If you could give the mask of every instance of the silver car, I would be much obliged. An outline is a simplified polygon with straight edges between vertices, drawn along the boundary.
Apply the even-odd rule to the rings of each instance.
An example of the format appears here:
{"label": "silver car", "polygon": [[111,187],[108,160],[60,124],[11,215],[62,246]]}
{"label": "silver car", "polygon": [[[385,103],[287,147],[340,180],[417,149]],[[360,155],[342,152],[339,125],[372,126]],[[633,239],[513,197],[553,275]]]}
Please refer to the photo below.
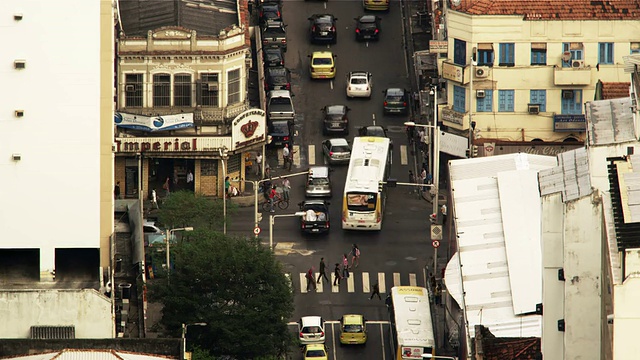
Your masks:
{"label": "silver car", "polygon": [[349,162],[351,153],[351,148],[346,139],[342,138],[334,138],[323,141],[322,146],[324,155],[327,160],[329,164],[338,164],[340,163],[345,164]]}
{"label": "silver car", "polygon": [[305,188],[305,193],[306,197],[331,197],[332,195],[330,176],[330,168],[327,166],[313,166],[315,167],[310,167]]}

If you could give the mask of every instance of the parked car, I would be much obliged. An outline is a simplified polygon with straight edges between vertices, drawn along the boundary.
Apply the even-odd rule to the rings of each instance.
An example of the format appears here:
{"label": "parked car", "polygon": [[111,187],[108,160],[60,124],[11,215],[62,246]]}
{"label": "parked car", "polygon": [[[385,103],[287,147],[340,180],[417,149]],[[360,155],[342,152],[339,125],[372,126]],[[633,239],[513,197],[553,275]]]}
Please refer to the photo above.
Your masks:
{"label": "parked car", "polygon": [[268,145],[271,147],[280,148],[285,146],[285,144],[289,144],[290,149],[293,145],[293,122],[286,120],[274,120],[269,122],[269,136],[271,136],[271,143]]}
{"label": "parked car", "polygon": [[324,233],[330,231],[330,226],[329,203],[323,200],[306,200],[299,203],[300,211],[305,213],[300,219],[301,231],[305,233]]}
{"label": "parked car", "polygon": [[307,180],[305,188],[305,197],[331,197],[332,195],[331,179],[330,178],[331,169],[327,166],[313,166],[309,168],[307,176]]}
{"label": "parked car", "polygon": [[325,43],[327,42],[333,44],[337,44],[337,29],[336,24],[337,18],[330,14],[315,14],[308,18],[310,22],[310,39],[311,43]]}
{"label": "parked car", "polygon": [[380,17],[373,15],[364,15],[357,18],[353,18],[356,20],[355,35],[357,41],[368,40],[379,40],[380,28]]}
{"label": "parked car", "polygon": [[354,314],[343,315],[340,321],[340,344],[365,344],[367,340],[366,319],[362,316],[364,315]]}
{"label": "parked car", "polygon": [[328,360],[328,352],[327,347],[323,344],[308,344],[303,347],[303,360]]}
{"label": "parked car", "polygon": [[322,142],[323,152],[325,157],[329,164],[344,164],[349,163],[350,160],[351,148],[346,139],[342,138],[332,138],[334,139],[329,139]]}
{"label": "parked car", "polygon": [[262,25],[262,34],[263,48],[272,47],[278,47],[286,52],[287,48],[286,30],[286,25],[282,21],[268,20]]}
{"label": "parked car", "polygon": [[325,340],[325,323],[324,319],[319,316],[306,316],[301,318],[298,323],[298,331],[300,343],[304,345],[318,343],[322,344]]}
{"label": "parked car", "polygon": [[282,17],[281,6],[278,2],[270,2],[268,3],[264,3],[260,6],[259,17],[259,21],[261,24],[265,23],[270,20],[282,21]]}
{"label": "parked car", "polygon": [[349,121],[347,113],[352,109],[344,105],[327,105],[321,109],[323,113],[323,134],[326,135],[334,133],[340,133],[345,135],[345,136],[349,134]]}
{"label": "parked car", "polygon": [[332,52],[328,51],[319,51],[311,53],[313,55],[309,55],[310,59],[310,77],[313,79],[331,79],[335,78],[336,73],[335,56]]}
{"label": "parked car", "polygon": [[266,69],[265,84],[265,89],[267,92],[273,90],[291,90],[291,77],[289,69],[282,67],[271,67]]}
{"label": "parked car", "polygon": [[265,67],[280,67],[285,65],[285,60],[283,52],[281,48],[264,48],[263,53],[264,63]]}
{"label": "parked car", "polygon": [[347,76],[346,93],[347,97],[351,98],[356,97],[363,97],[370,98],[372,90],[373,84],[372,74],[368,72],[362,71],[356,71],[352,72],[349,72]]}
{"label": "parked car", "polygon": [[383,108],[385,114],[395,113],[402,114],[406,114],[408,111],[408,102],[409,104],[407,93],[404,89],[398,88],[389,88],[383,91],[384,95],[384,99]]}
{"label": "parked car", "polygon": [[269,121],[278,120],[288,120],[292,122],[295,120],[295,110],[292,98],[293,96],[289,90],[272,90],[268,92],[267,109],[267,117]]}

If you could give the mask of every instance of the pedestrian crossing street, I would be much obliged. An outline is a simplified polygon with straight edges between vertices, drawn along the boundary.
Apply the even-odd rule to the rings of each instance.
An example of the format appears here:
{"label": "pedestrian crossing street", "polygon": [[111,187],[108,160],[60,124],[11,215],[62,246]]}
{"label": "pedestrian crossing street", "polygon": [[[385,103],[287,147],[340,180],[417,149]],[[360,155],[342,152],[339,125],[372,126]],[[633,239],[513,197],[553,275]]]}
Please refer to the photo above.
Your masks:
{"label": "pedestrian crossing street", "polygon": [[[293,145],[293,167],[303,167],[315,165],[324,165],[321,159],[318,164],[316,160],[316,155],[319,155],[322,159],[323,155],[322,148],[316,149],[316,145],[308,145],[307,152],[308,159],[305,159],[305,156],[301,156],[301,145]],[[407,151],[407,145],[400,145],[399,149],[400,153],[400,159],[401,165],[408,165],[408,161],[409,159]],[[282,148],[277,150],[278,156],[278,166],[284,166],[284,161],[282,152]]]}
{"label": "pedestrian crossing street", "polygon": [[[315,273],[314,277],[316,285],[316,293],[337,293],[341,292],[356,293],[371,293],[373,285],[378,281],[380,293],[383,294],[387,292],[394,286],[424,286],[424,280],[420,280],[421,284],[418,284],[418,277],[416,273],[409,273],[408,276],[404,276],[400,273],[392,273],[392,277],[387,277],[384,272],[373,273],[352,271],[349,277],[341,280],[339,285],[333,285],[335,278],[335,274],[326,273],[330,280],[328,284],[324,278],[317,284],[317,280],[320,273]],[[300,272],[297,278],[288,273],[286,275],[291,281],[295,292],[300,293],[315,292],[311,287],[309,292],[307,288],[306,272]]]}

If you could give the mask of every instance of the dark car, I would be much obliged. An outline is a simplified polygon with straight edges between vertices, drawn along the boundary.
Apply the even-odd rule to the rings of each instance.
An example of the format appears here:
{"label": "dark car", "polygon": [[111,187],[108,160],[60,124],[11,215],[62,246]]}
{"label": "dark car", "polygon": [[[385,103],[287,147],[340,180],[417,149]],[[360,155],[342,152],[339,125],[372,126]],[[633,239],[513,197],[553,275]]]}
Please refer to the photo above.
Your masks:
{"label": "dark car", "polygon": [[284,147],[287,143],[291,149],[293,142],[293,123],[288,120],[275,120],[270,122],[269,127],[269,135],[272,139],[269,147]]}
{"label": "dark car", "polygon": [[[388,138],[387,129],[381,126],[375,125],[371,125],[369,126],[365,126],[358,129],[358,135],[362,137],[367,136]],[[393,142],[394,141],[390,140],[390,148],[394,149],[393,148]]]}
{"label": "dark car", "polygon": [[310,41],[313,43],[330,42],[328,43],[336,44],[337,40],[337,33],[336,22],[337,18],[330,14],[315,14],[308,18],[310,21]]}
{"label": "dark car", "polygon": [[291,77],[289,69],[282,67],[273,67],[266,69],[265,82],[265,89],[267,92],[273,90],[291,90]]}
{"label": "dark car", "polygon": [[355,18],[356,22],[356,26],[355,31],[356,40],[360,41],[365,40],[378,40],[380,31],[380,17],[373,15],[364,15],[358,18]]}
{"label": "dark car", "polygon": [[286,25],[282,21],[268,20],[261,26],[262,34],[263,48],[272,47],[277,47],[281,49],[286,52],[287,48],[286,29],[285,31]]}
{"label": "dark car", "polygon": [[330,231],[330,220],[329,207],[330,203],[323,200],[306,200],[298,204],[301,212],[304,212],[304,215],[300,217],[301,231],[307,233],[324,233]]}
{"label": "dark car", "polygon": [[265,67],[279,67],[285,65],[284,59],[284,55],[281,48],[265,48],[263,49],[264,63]]}
{"label": "dark car", "polygon": [[265,3],[260,6],[259,19],[260,23],[264,23],[269,20],[282,21],[282,14],[280,4],[274,2],[269,3]]}
{"label": "dark car", "polygon": [[384,101],[383,105],[385,114],[395,113],[400,114],[406,114],[408,110],[408,99],[407,94],[405,90],[400,88],[389,88],[383,91],[384,95]]}
{"label": "dark car", "polygon": [[323,115],[323,134],[338,133],[348,135],[349,131],[349,122],[347,114],[349,112],[350,108],[344,105],[329,105],[322,108]]}

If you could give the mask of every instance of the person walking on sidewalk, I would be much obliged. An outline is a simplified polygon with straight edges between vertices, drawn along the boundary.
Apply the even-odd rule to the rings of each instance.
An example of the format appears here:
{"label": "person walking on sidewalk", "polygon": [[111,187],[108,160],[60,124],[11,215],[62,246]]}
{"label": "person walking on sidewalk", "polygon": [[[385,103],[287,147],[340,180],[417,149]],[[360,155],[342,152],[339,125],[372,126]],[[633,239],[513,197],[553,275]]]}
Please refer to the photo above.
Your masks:
{"label": "person walking on sidewalk", "polygon": [[334,279],[333,286],[339,285],[341,280],[340,265],[339,263],[335,263],[334,274],[335,278]]}
{"label": "person walking on sidewalk", "polygon": [[357,245],[357,244],[354,243],[352,247],[352,249],[350,253],[352,257],[351,260],[351,269],[354,269],[354,267],[357,267],[359,263],[360,251]]}
{"label": "person walking on sidewalk", "polygon": [[317,283],[321,283],[319,282],[324,278],[329,284],[330,280],[328,278],[326,274],[326,266],[324,261],[324,257],[321,257],[320,263],[319,266],[319,274],[317,279]]}
{"label": "person walking on sidewalk", "polygon": [[444,204],[443,204],[440,209],[442,216],[443,220],[442,221],[443,226],[446,222],[447,218],[447,206]]}
{"label": "person walking on sidewalk", "polygon": [[314,275],[313,273],[314,269],[312,266],[307,272],[306,276],[307,284],[307,291],[310,291],[310,288],[313,288],[313,290],[316,290],[316,284],[314,280]]}
{"label": "person walking on sidewalk", "polygon": [[117,199],[121,199],[121,195],[120,182],[118,181],[115,186],[114,189],[114,198]]}
{"label": "person walking on sidewalk", "polygon": [[380,301],[381,299],[379,288],[379,284],[377,281],[373,286],[372,293],[369,299],[370,301],[376,294],[378,297]]}

